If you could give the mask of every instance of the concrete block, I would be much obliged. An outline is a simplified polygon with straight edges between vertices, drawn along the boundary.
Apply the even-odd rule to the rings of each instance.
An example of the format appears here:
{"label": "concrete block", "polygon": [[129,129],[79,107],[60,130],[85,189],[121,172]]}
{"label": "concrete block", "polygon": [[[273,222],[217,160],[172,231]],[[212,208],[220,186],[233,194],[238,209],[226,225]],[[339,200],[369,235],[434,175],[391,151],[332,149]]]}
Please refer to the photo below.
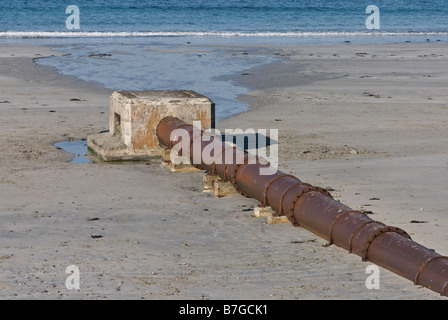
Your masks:
{"label": "concrete block", "polygon": [[272,224],[289,223],[290,222],[288,218],[284,215],[280,215],[275,212],[270,206],[256,206],[258,207],[254,207],[254,217],[267,217],[267,222],[268,224]]}
{"label": "concrete block", "polygon": [[160,120],[168,116],[173,116],[191,124],[195,121],[200,121],[203,130],[215,127],[215,103],[208,98],[196,92],[189,90],[156,90],[154,91],[114,91],[110,98],[109,115],[109,132],[88,137],[88,146],[90,151],[104,161],[133,160],[147,160],[161,155],[163,148],[160,147],[156,134],[156,129]]}
{"label": "concrete block", "polygon": [[235,188],[232,183],[220,180],[221,179],[217,179],[212,182],[213,187],[213,191],[216,198],[218,198],[226,196],[233,194],[237,194],[238,192]]}
{"label": "concrete block", "polygon": [[120,137],[107,132],[107,133],[96,134],[88,136],[87,139],[89,157],[93,162],[104,161],[108,162],[132,160],[136,161],[141,160],[143,161],[160,155],[160,151],[156,150],[131,149],[126,147]]}
{"label": "concrete block", "polygon": [[181,163],[182,164],[167,163],[163,163],[162,161],[162,165],[163,167],[168,169],[169,171],[174,173],[179,172],[199,171],[201,170],[189,164],[185,164]]}
{"label": "concrete block", "polygon": [[254,207],[254,216],[257,217],[267,217],[271,215],[275,212],[270,206],[266,206],[264,207],[256,206],[258,207]]}
{"label": "concrete block", "polygon": [[213,192],[213,184],[216,180],[220,179],[219,175],[213,175],[206,173],[208,174],[204,174],[203,179],[203,192]]}
{"label": "concrete block", "polygon": [[197,171],[201,170],[188,163],[189,159],[184,159],[183,163],[177,164],[173,163],[170,159],[170,154],[171,150],[166,148],[161,151],[162,167],[167,168],[168,168],[170,172],[184,172],[193,171]]}
{"label": "concrete block", "polygon": [[289,219],[285,216],[280,216],[270,215],[267,220],[268,224],[275,224],[290,223]]}
{"label": "concrete block", "polygon": [[161,158],[162,164],[170,165],[171,164],[170,155],[171,150],[167,148],[166,148],[161,151]]}

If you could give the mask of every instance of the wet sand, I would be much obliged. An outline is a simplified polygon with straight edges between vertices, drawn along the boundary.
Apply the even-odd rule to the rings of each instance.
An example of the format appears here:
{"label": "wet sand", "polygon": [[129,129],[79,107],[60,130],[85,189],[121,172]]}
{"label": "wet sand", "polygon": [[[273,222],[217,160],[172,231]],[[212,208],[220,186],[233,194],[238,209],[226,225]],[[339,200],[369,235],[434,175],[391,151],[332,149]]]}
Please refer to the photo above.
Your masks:
{"label": "wet sand", "polygon": [[[440,299],[439,295],[381,268],[380,290],[369,290],[365,287],[367,262],[337,247],[322,247],[324,240],[303,229],[287,224],[269,225],[264,218],[254,218],[252,208],[258,201],[235,195],[218,199],[202,191],[202,172],[172,174],[160,167],[159,161],[115,164],[72,164],[72,155],[56,148],[53,143],[70,139],[78,140],[107,129],[110,90],[58,74],[54,69],[33,63],[33,58],[56,54],[45,47],[3,44],[0,49],[0,164],[0,236],[2,240],[0,251],[0,299],[319,299]],[[279,169],[309,183],[331,189],[334,197],[352,208],[370,211],[373,219],[405,229],[415,241],[446,255],[448,221],[446,195],[448,161],[446,72],[448,65],[447,44],[360,45],[244,46],[245,52],[263,52],[285,59],[280,62],[245,71],[227,80],[249,87],[251,92],[238,98],[248,103],[249,111],[217,122],[218,129],[230,128],[279,129]],[[69,291],[65,284],[69,264],[80,268],[81,289]]]}

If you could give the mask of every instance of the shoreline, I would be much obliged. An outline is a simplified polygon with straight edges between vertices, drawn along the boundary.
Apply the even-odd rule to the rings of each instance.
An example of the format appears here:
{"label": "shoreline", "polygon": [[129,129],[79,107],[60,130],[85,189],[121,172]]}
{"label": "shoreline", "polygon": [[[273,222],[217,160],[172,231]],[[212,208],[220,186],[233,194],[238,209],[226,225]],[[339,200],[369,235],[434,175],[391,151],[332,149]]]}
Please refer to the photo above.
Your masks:
{"label": "shoreline", "polygon": [[[0,155],[1,235],[4,245],[0,252],[0,263],[5,271],[0,277],[0,297],[10,299],[282,299],[443,299],[439,295],[381,268],[381,290],[368,290],[365,286],[367,264],[337,247],[322,248],[323,240],[303,229],[293,227],[289,224],[269,225],[261,218],[254,218],[250,210],[257,202],[235,194],[219,200],[201,192],[201,173],[171,174],[161,168],[158,162],[84,165],[69,163],[71,156],[53,146],[58,139],[81,138],[108,128],[108,100],[111,90],[94,87],[68,76],[59,75],[50,67],[27,64],[36,54],[48,54],[48,48],[28,45],[21,60],[4,57],[25,47],[11,45],[0,57],[1,102],[2,122],[0,140],[6,151]],[[341,45],[264,46],[263,51],[288,55],[284,60],[245,71],[253,75],[236,75],[230,80],[251,85],[253,90],[238,98],[249,103],[249,110],[219,121],[219,128],[279,128],[280,169],[314,185],[333,188],[334,197],[352,208],[370,210],[377,220],[400,227],[410,232],[414,240],[445,255],[448,221],[445,199],[447,142],[443,140],[446,123],[442,118],[447,109],[444,68],[448,65],[447,44]],[[82,288],[75,291],[65,288],[66,267],[74,264],[81,268]]]}

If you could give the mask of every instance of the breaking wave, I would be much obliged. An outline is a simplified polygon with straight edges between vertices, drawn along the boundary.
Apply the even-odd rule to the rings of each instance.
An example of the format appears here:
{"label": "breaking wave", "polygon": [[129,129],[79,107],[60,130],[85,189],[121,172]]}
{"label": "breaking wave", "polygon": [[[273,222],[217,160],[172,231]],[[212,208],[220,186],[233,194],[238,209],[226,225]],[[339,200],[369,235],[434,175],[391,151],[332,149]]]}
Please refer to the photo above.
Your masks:
{"label": "breaking wave", "polygon": [[448,32],[383,32],[379,31],[371,32],[305,32],[300,31],[294,32],[249,32],[239,31],[217,32],[202,32],[198,31],[186,32],[167,32],[163,31],[157,32],[142,32],[138,31],[130,32],[95,32],[97,31],[85,32],[31,31],[0,31],[0,38],[97,38],[132,37],[175,37],[188,36],[211,37],[322,37],[357,36],[413,36],[440,35],[447,36]]}

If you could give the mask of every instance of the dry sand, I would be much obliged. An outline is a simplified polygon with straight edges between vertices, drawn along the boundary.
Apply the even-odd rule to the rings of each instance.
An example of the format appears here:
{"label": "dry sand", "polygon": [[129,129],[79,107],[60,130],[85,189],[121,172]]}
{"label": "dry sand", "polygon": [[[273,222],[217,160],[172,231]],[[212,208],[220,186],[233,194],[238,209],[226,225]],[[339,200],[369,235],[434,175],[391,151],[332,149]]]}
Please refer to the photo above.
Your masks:
{"label": "dry sand", "polygon": [[[108,99],[112,91],[58,74],[54,69],[34,64],[32,58],[56,54],[45,47],[3,44],[0,48],[0,230],[0,299],[364,299],[442,299],[439,295],[381,268],[380,290],[369,290],[365,287],[367,262],[335,246],[324,248],[322,239],[305,230],[288,224],[269,225],[264,218],[254,218],[252,208],[258,202],[238,195],[217,199],[201,190],[202,172],[170,174],[157,162],[110,164],[70,164],[72,155],[56,148],[52,143],[69,139],[81,139],[108,128]],[[372,218],[408,231],[416,241],[447,256],[448,205],[445,198],[448,181],[447,83],[448,57],[446,44],[407,44],[394,45],[312,45],[275,47],[245,46],[244,51],[271,54],[284,58],[281,62],[256,68],[230,79],[253,90],[239,99],[248,103],[250,111],[218,122],[217,128],[279,128],[280,170],[293,174],[303,181],[335,190],[331,194],[351,208],[372,211]],[[66,268],[69,264],[80,267],[81,289],[66,289]]]}

